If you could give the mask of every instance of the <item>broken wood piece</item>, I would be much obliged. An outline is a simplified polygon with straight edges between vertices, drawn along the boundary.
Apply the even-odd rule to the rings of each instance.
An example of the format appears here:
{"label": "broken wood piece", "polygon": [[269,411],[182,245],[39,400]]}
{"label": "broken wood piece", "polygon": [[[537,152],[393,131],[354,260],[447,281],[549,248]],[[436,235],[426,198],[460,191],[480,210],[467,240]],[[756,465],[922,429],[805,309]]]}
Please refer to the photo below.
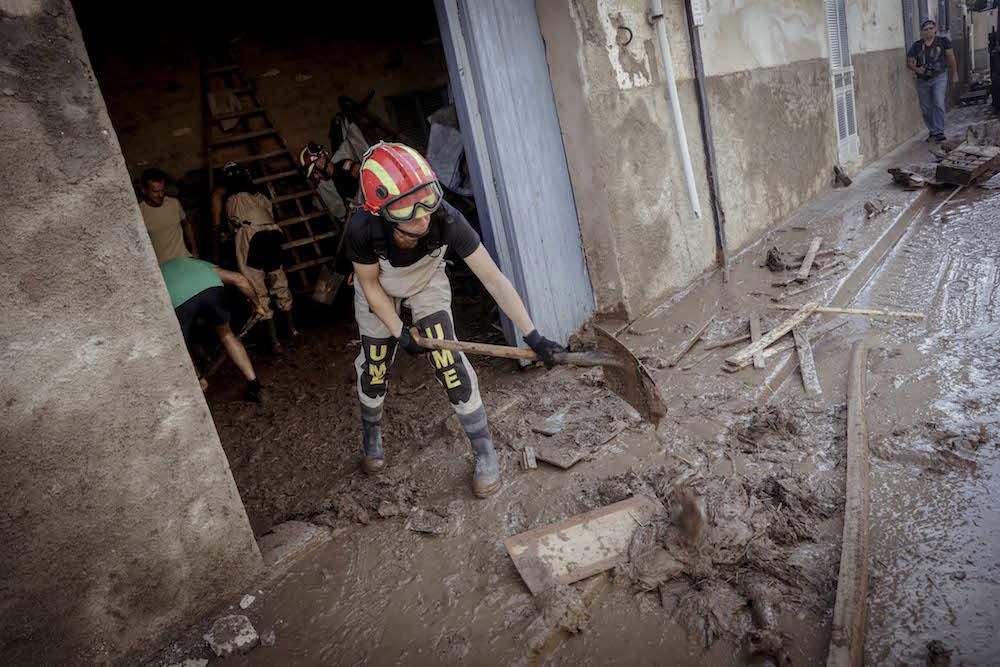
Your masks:
{"label": "broken wood piece", "polygon": [[863,664],[863,652],[869,557],[868,524],[870,503],[869,456],[868,436],[864,410],[867,391],[867,347],[860,340],[853,345],[848,378],[847,464],[846,495],[844,514],[843,539],[831,638],[827,662],[827,667],[845,667]]}
{"label": "broken wood piece", "polygon": [[531,592],[536,595],[545,590],[553,580],[563,584],[575,582],[611,568],[626,555],[634,533],[637,528],[646,524],[664,509],[659,501],[644,495],[636,495],[626,500],[507,538],[504,545],[516,568]]}
{"label": "broken wood piece", "polygon": [[[832,320],[817,326],[810,328],[807,335],[810,343],[814,343],[824,335],[847,324],[848,320],[844,318]],[[791,350],[795,347],[794,340],[784,340],[776,343],[764,351],[765,360],[785,352]]]}
{"label": "broken wood piece", "polygon": [[822,278],[816,278],[809,284],[795,289],[789,290],[771,298],[771,302],[779,302],[788,298],[794,297],[812,290],[818,287],[825,285],[831,277],[829,274]]}
{"label": "broken wood piece", "polygon": [[728,339],[724,339],[703,345],[703,349],[707,351],[722,347],[726,347],[745,341],[750,340],[751,337],[749,332]]}
{"label": "broken wood piece", "polygon": [[822,242],[822,237],[817,237],[813,238],[797,275],[797,280],[800,282],[805,281],[808,277],[817,253]]}
{"label": "broken wood piece", "polygon": [[522,465],[527,470],[533,470],[538,468],[535,451],[532,447],[526,446],[522,451]]}
{"label": "broken wood piece", "polygon": [[[761,324],[759,314],[755,313],[751,313],[749,317],[749,325],[751,342],[757,342],[761,337]],[[755,368],[762,369],[766,367],[764,357],[761,350],[753,355],[753,364]]]}
{"label": "broken wood piece", "polygon": [[[919,312],[896,311],[888,310],[849,308],[827,307],[821,307],[817,306],[814,310],[818,313],[855,315],[862,315],[874,317],[885,317],[915,319],[923,319],[926,314]],[[776,304],[769,307],[779,310],[797,310],[799,306],[787,304]]]}
{"label": "broken wood piece", "polygon": [[794,327],[792,331],[795,346],[798,356],[800,371],[805,391],[807,395],[812,396],[822,393],[822,390],[817,373],[812,349],[808,339],[808,334],[801,331],[801,327]]}
{"label": "broken wood piece", "polygon": [[705,332],[716,318],[717,314],[713,314],[697,331],[693,336],[683,343],[677,352],[666,365],[666,367],[675,367],[681,360],[697,343],[701,339]]}
{"label": "broken wood piece", "polygon": [[800,307],[795,314],[769,331],[758,340],[738,353],[726,359],[724,363],[734,370],[744,367],[752,362],[753,355],[757,352],[765,349],[811,316],[818,307],[816,303],[810,302]]}
{"label": "broken wood piece", "polygon": [[935,178],[939,181],[956,185],[969,185],[986,172],[994,169],[1000,165],[1000,147],[994,146],[975,146],[968,144],[963,144],[949,152],[937,166],[935,172]]}

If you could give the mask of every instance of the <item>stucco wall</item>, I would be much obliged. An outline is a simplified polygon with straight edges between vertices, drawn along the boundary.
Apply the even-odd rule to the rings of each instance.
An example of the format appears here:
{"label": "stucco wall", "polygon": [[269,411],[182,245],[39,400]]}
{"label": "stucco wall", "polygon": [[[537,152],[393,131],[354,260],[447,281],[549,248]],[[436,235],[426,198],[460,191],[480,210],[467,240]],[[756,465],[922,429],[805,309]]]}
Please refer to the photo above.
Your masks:
{"label": "stucco wall", "polygon": [[852,60],[855,71],[856,120],[860,139],[860,150],[865,162],[878,158],[919,132],[926,132],[920,112],[913,75],[905,66],[906,53],[903,48],[892,50],[877,51],[853,55]]}
{"label": "stucco wall", "polygon": [[[599,312],[633,317],[640,315],[714,265],[715,248],[683,3],[664,3],[680,99],[703,212],[701,220],[691,214],[676,145],[655,33],[646,20],[647,0],[537,0],[537,4],[576,197],[588,266],[594,283]],[[701,35],[729,253],[734,254],[832,185],[832,167],[838,160],[824,5],[814,0],[721,1],[709,3]],[[858,120],[863,161],[874,159],[914,133],[920,120],[913,87],[901,70],[902,19],[899,3],[892,0],[860,0],[849,4],[850,40],[857,76]]]}
{"label": "stucco wall", "polygon": [[257,547],[183,341],[133,196],[119,146],[100,95],[69,3],[64,0],[0,0],[0,230],[0,280],[4,286],[0,324],[0,507],[0,664],[79,664],[111,661],[150,645],[214,607],[249,581],[261,563]]}

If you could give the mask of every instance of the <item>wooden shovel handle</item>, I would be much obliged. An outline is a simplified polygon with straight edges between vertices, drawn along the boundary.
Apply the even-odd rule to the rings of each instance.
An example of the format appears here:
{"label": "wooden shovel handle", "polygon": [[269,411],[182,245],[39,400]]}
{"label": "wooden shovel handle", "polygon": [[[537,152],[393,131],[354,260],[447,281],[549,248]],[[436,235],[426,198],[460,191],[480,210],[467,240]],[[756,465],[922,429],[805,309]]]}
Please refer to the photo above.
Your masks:
{"label": "wooden shovel handle", "polygon": [[[433,350],[444,350],[518,360],[533,361],[539,361],[538,356],[531,350],[514,347],[472,342],[427,338],[420,336],[416,328],[411,328],[410,333],[415,342],[422,347]],[[609,355],[598,352],[589,352],[577,353],[568,352],[554,354],[557,363],[588,367],[599,366],[611,366],[618,367],[622,365],[620,361]]]}

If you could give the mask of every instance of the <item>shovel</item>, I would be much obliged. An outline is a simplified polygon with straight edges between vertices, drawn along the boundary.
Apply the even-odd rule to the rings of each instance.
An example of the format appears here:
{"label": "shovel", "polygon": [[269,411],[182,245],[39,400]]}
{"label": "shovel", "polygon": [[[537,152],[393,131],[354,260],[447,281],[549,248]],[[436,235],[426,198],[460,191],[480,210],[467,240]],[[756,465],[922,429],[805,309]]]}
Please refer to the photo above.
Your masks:
{"label": "shovel", "polygon": [[[630,351],[612,335],[599,327],[594,326],[599,351],[585,352],[564,352],[554,354],[556,364],[586,367],[603,367],[606,385],[634,408],[641,417],[655,426],[666,413],[665,404],[654,381],[648,371]],[[422,347],[432,350],[444,350],[526,361],[540,361],[539,357],[529,349],[480,343],[421,337],[416,328],[411,328],[410,333],[415,342]]]}

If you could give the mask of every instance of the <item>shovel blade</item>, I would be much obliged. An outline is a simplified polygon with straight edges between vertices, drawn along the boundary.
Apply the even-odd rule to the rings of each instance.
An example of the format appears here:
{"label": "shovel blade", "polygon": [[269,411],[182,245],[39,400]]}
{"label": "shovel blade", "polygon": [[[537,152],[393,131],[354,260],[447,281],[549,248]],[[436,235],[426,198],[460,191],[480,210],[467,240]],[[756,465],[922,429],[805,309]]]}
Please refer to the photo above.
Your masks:
{"label": "shovel blade", "polygon": [[604,366],[603,370],[606,386],[622,398],[638,412],[642,418],[656,426],[666,413],[665,402],[655,382],[649,372],[631,351],[611,334],[599,326],[594,326],[598,349],[620,361],[620,365]]}

